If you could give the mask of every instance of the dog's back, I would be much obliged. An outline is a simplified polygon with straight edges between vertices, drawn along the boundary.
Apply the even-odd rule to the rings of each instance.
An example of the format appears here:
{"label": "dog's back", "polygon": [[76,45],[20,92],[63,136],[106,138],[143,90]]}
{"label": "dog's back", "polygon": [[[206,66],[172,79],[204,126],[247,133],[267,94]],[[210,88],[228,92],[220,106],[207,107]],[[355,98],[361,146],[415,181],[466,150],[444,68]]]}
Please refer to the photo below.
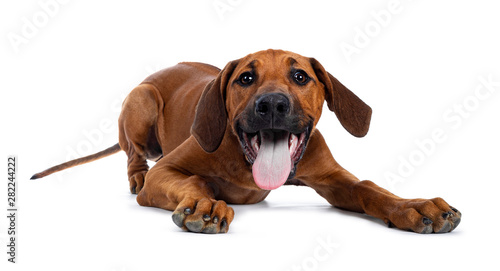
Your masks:
{"label": "dog's back", "polygon": [[146,159],[158,160],[172,151],[190,136],[190,129],[193,122],[198,101],[206,85],[217,76],[221,70],[211,65],[193,62],[183,62],[172,67],[161,70],[149,76],[135,88],[131,92],[124,101],[119,121],[120,137],[119,143],[98,153],[69,161],[33,175],[31,179],[37,179],[65,169],[94,161],[123,150],[131,157],[132,144],[131,140],[140,143],[137,147],[141,149],[139,156],[134,159],[129,159],[129,167],[143,172],[143,176],[147,170]]}
{"label": "dog's back", "polygon": [[158,123],[164,127],[157,127],[166,133],[159,133],[158,138],[163,151],[163,155],[165,155],[174,149],[190,136],[190,129],[193,122],[197,103],[206,85],[218,75],[220,69],[208,64],[192,62],[184,62],[160,71],[146,78],[140,85],[148,84],[153,85],[161,96],[162,110],[159,114],[164,119]]}

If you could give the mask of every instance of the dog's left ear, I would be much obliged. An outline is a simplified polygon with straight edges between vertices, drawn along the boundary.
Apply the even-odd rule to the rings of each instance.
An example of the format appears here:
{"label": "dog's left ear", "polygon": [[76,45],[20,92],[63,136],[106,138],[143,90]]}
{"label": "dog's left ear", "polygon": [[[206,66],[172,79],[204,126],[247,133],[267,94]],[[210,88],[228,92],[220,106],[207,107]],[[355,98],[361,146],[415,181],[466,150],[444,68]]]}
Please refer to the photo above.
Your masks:
{"label": "dog's left ear", "polygon": [[353,135],[357,137],[362,137],[366,135],[369,129],[372,111],[370,107],[323,68],[323,66],[315,59],[311,57],[310,62],[319,80],[324,84],[325,90],[325,99],[330,110],[334,112],[344,128]]}
{"label": "dog's left ear", "polygon": [[207,84],[197,105],[194,121],[191,128],[191,133],[195,138],[201,147],[207,152],[211,153],[218,149],[221,143],[225,133],[227,122],[227,116],[225,104],[226,88],[228,84],[228,81],[239,61],[235,60],[228,63],[223,70],[221,70],[216,78]]}

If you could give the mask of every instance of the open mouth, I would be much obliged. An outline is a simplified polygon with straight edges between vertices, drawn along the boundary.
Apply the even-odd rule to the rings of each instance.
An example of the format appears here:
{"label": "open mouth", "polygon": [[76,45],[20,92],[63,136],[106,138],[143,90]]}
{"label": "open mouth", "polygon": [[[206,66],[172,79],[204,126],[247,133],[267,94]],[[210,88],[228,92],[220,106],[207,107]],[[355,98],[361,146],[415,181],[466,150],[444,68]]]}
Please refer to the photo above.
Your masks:
{"label": "open mouth", "polygon": [[311,128],[307,127],[303,132],[297,134],[285,130],[265,129],[252,133],[245,132],[240,128],[238,132],[243,150],[247,159],[252,165],[252,171],[254,180],[259,187],[263,189],[270,190],[275,189],[284,184],[289,177],[294,175],[296,165],[302,157],[305,151]]}

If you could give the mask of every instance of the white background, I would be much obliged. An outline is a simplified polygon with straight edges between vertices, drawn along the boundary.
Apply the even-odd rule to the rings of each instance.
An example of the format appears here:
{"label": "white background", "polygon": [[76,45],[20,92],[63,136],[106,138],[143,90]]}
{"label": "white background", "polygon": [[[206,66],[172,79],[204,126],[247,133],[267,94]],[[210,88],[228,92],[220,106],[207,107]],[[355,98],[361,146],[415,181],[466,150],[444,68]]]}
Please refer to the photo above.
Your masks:
{"label": "white background", "polygon": [[[0,218],[1,270],[71,270],[360,270],[364,268],[391,270],[491,270],[498,266],[498,195],[500,69],[499,5],[493,1],[395,1],[395,11],[389,1],[238,1],[69,1],[45,12],[41,1],[2,1],[0,8],[0,96],[2,178],[6,180],[7,154],[18,156],[18,265],[9,264],[6,257],[7,218]],[[32,174],[72,157],[99,151],[117,142],[117,121],[120,105],[125,95],[151,73],[182,61],[199,61],[222,67],[229,61],[261,49],[281,48],[318,59],[329,71],[373,108],[371,130],[365,138],[354,138],[343,129],[333,114],[325,108],[319,127],[338,162],[361,179],[369,179],[403,197],[441,197],[463,213],[462,224],[451,234],[422,235],[388,228],[379,220],[331,208],[326,201],[309,188],[284,187],[272,192],[266,201],[257,205],[233,206],[236,214],[228,235],[205,235],[182,232],[171,220],[171,211],[140,207],[129,192],[126,171],[126,157],[123,153],[38,180],[29,180]],[[416,142],[428,142],[436,129],[444,135],[427,153],[420,150]],[[481,86],[481,77],[497,83],[492,92]],[[213,3],[229,4],[230,9],[219,15]],[[358,50],[348,58],[342,49],[347,43]],[[6,186],[2,185],[0,202],[6,203]],[[456,110],[464,102],[467,106],[462,116]],[[31,21],[39,25],[23,35]],[[13,36],[23,41],[16,45],[11,42]]]}

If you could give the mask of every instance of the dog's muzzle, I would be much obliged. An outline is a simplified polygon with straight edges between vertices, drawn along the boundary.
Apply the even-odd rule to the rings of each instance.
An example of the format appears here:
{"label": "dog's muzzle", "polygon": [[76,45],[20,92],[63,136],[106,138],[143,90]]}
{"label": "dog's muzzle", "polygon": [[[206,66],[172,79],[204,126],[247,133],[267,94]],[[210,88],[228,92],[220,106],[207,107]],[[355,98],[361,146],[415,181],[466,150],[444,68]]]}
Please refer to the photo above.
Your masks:
{"label": "dog's muzzle", "polygon": [[260,96],[256,99],[253,110],[248,110],[245,116],[245,122],[238,124],[238,134],[242,148],[248,161],[252,164],[252,171],[255,183],[262,189],[270,190],[275,189],[284,184],[286,180],[294,176],[296,165],[303,156],[310,133],[312,124],[302,125],[303,121],[297,121],[303,117],[295,116],[288,97],[280,93],[268,93]]}

